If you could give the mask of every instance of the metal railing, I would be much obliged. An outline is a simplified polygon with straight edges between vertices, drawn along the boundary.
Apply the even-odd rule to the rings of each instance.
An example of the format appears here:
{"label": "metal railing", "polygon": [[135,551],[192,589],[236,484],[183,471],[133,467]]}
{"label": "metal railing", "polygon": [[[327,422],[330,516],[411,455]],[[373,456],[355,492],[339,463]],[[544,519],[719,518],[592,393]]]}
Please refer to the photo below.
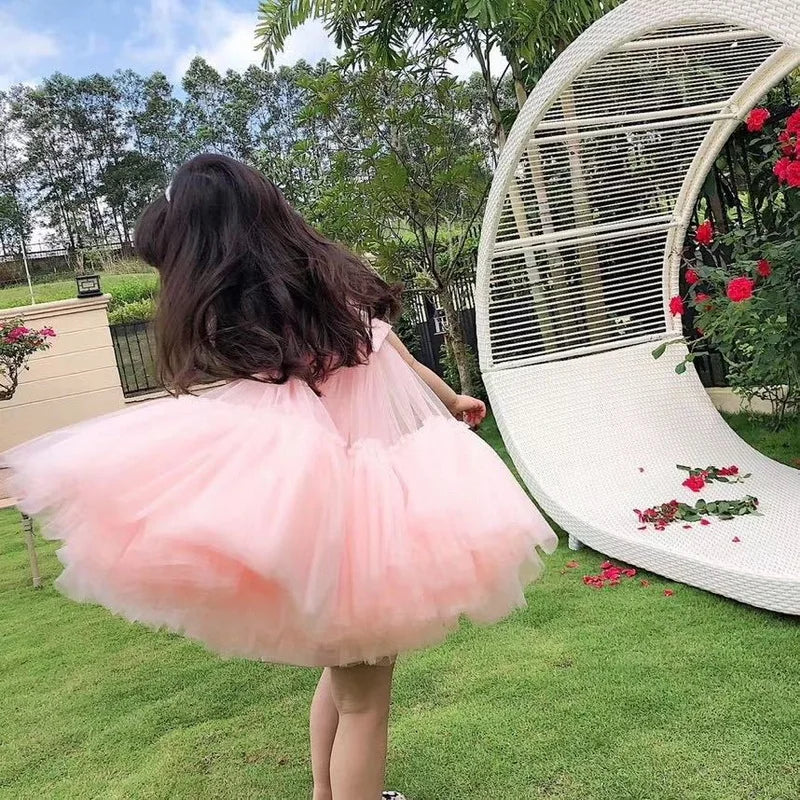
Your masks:
{"label": "metal railing", "polygon": [[157,391],[162,388],[157,376],[156,361],[156,347],[155,338],[150,323],[137,322],[131,323],[110,325],[114,350],[124,395],[129,398]]}

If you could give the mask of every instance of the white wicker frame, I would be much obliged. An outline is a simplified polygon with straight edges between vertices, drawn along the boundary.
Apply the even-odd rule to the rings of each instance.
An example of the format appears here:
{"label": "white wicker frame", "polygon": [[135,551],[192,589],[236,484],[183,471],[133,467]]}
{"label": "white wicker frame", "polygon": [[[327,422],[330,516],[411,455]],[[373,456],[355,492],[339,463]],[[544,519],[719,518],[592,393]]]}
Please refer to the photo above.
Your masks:
{"label": "white wicker frame", "polygon": [[[695,373],[677,377],[672,368],[681,355],[673,349],[658,362],[650,356],[654,341],[674,337],[680,326],[668,312],[668,299],[677,292],[682,244],[702,182],[727,139],[763,94],[800,65],[800,20],[794,0],[629,0],[594,24],[561,55],[531,93],[504,147],[489,197],[480,246],[477,285],[478,332],[481,366],[498,424],[521,475],[546,512],[570,534],[570,546],[584,545],[665,576],[763,608],[800,615],[800,474],[755,452],[734,434],[714,410]],[[686,531],[679,527],[659,534],[641,531],[632,508],[690,495],[674,465],[737,464],[754,475],[746,485],[712,485],[706,499],[758,495],[765,515]],[[598,282],[598,249],[610,243],[631,253],[619,263],[619,283]],[[642,310],[617,320],[609,310],[625,291],[641,294]],[[581,278],[569,284],[560,270],[567,250]],[[647,197],[641,187],[657,172],[658,198]],[[679,100],[693,87],[699,87],[697,103]],[[611,217],[604,217],[602,203],[610,198]]]}

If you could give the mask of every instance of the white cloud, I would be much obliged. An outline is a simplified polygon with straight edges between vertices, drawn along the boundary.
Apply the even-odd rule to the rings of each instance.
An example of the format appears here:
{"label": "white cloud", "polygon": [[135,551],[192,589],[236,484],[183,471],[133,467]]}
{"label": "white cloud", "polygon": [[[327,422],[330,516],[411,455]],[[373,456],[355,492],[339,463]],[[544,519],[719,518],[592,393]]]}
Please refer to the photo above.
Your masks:
{"label": "white cloud", "polygon": [[30,82],[36,78],[36,67],[42,60],[55,56],[59,51],[57,39],[49,33],[27,29],[18,24],[7,11],[0,9],[0,35],[2,42],[0,49],[0,89],[17,82]]}
{"label": "white cloud", "polygon": [[[199,55],[220,72],[230,69],[240,71],[252,64],[260,64],[261,54],[255,50],[257,14],[232,10],[221,0],[203,0],[191,3],[186,0],[149,0],[148,6],[140,15],[140,27],[123,48],[123,57],[126,63],[163,71],[174,80],[179,80],[194,57]],[[293,64],[301,58],[313,63],[336,54],[335,47],[319,22],[312,21],[298,29],[289,39],[277,60],[277,64]]]}

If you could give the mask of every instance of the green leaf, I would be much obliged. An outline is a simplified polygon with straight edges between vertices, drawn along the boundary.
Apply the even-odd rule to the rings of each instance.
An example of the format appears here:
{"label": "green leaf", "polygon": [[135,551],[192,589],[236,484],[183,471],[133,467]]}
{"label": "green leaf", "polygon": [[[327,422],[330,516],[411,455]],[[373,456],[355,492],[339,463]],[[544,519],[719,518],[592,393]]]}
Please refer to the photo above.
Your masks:
{"label": "green leaf", "polygon": [[663,356],[666,350],[668,343],[666,342],[661,343],[656,349],[652,351],[652,357],[656,360]]}
{"label": "green leaf", "polygon": [[675,368],[675,372],[680,375],[684,374],[687,370],[687,366],[685,362],[686,361],[678,363]]}

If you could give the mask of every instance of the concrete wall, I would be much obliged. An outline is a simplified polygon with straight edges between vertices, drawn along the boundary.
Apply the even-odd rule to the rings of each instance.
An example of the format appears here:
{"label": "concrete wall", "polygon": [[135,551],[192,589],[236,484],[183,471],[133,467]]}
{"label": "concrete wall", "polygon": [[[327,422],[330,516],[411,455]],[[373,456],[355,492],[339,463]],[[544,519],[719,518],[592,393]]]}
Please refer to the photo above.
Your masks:
{"label": "concrete wall", "polygon": [[19,386],[12,400],[0,402],[0,452],[29,439],[64,426],[123,408],[124,400],[107,318],[107,306],[111,296],[61,301],[0,311],[2,318],[22,317],[29,328],[39,328],[50,326],[56,331],[51,349],[34,355],[30,362],[30,370],[22,373]]}

